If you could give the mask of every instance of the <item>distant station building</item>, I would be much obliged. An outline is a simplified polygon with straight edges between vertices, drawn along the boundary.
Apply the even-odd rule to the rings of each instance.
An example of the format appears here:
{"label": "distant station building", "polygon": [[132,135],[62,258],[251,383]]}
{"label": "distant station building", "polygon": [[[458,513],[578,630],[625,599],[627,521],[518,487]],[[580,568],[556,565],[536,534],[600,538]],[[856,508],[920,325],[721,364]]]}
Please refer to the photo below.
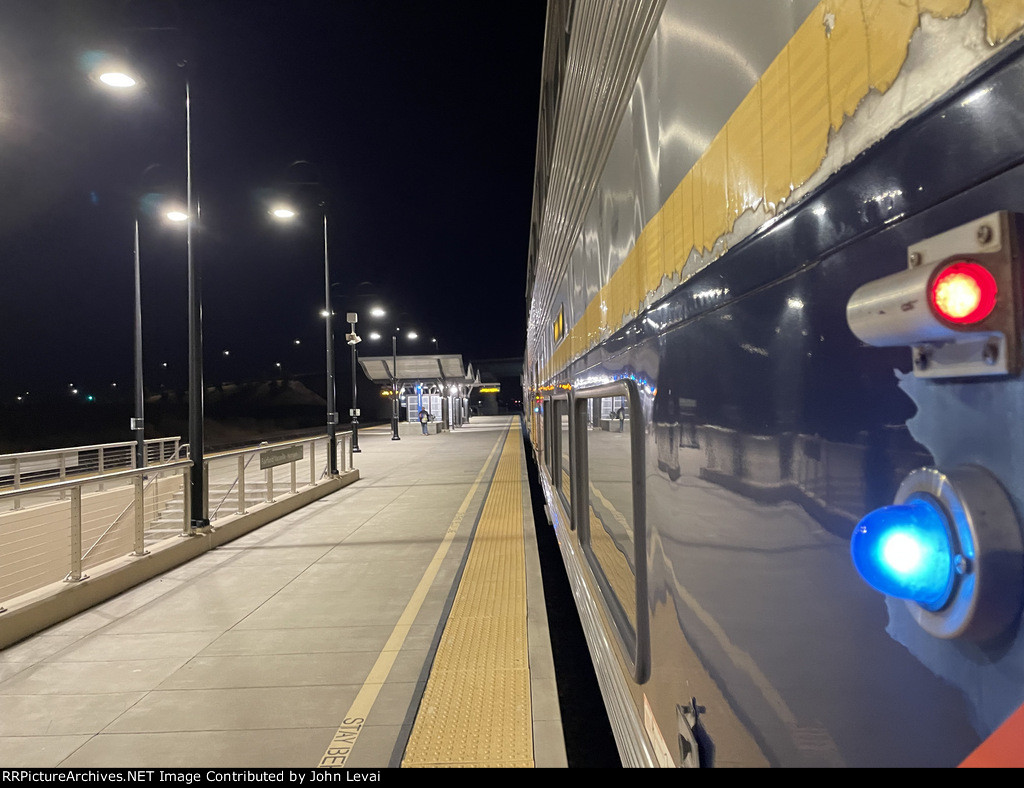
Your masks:
{"label": "distant station building", "polygon": [[417,421],[419,411],[424,410],[445,430],[462,425],[469,418],[471,393],[482,385],[472,364],[465,368],[460,354],[437,355],[397,355],[359,358],[360,365],[368,378],[382,387],[382,393],[393,400],[397,395],[399,403],[398,419],[405,422]]}
{"label": "distant station building", "polygon": [[472,410],[482,415],[496,415],[500,413],[517,412],[521,411],[523,361],[522,357],[508,358],[473,361],[471,365],[475,370],[481,384],[474,392],[471,402]]}

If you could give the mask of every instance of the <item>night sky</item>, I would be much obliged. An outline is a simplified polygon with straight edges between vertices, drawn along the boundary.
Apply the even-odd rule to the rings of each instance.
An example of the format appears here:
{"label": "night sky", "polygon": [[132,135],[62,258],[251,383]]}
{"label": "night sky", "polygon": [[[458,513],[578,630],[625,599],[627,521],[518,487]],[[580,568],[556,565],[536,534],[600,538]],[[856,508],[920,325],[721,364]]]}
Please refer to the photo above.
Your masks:
{"label": "night sky", "polygon": [[[0,289],[0,400],[9,404],[19,393],[42,399],[75,386],[107,397],[116,382],[124,394],[132,382],[133,222],[139,206],[146,388],[187,386],[187,294],[185,233],[152,212],[158,194],[185,199],[185,76],[191,85],[194,188],[202,210],[194,248],[202,270],[206,383],[267,379],[280,363],[286,374],[314,373],[324,368],[322,219],[316,203],[326,201],[341,391],[347,380],[346,311],[360,311],[363,355],[390,354],[391,319],[385,321],[386,342],[366,342],[370,298],[381,301],[402,327],[415,327],[428,340],[399,352],[432,352],[431,336],[442,353],[461,353],[466,360],[521,356],[525,339],[525,284],[544,18],[543,0],[505,3],[317,0],[180,0],[4,0],[0,5],[0,257],[4,277]],[[90,70],[107,54],[129,64],[146,82],[130,95],[116,94],[90,79]],[[286,227],[271,220],[267,212],[279,194],[303,206],[302,220]]]}

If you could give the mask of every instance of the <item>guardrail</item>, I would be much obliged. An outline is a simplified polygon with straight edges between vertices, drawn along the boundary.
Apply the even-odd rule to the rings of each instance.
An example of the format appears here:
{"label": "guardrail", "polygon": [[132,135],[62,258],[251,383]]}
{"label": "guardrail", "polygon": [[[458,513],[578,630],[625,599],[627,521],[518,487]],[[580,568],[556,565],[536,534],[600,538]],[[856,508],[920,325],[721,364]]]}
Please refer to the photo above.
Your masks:
{"label": "guardrail", "polygon": [[[135,440],[122,442],[80,446],[60,449],[44,450],[0,455],[0,489],[12,488],[17,489],[76,476],[106,474],[137,467]],[[177,436],[144,441],[146,466],[163,464],[177,459],[181,448],[181,438]]]}
{"label": "guardrail", "polygon": [[0,514],[0,600],[9,599],[61,580],[76,582],[84,578],[83,569],[126,555],[144,555],[150,543],[190,528],[188,519],[167,520],[165,514],[175,497],[188,496],[191,461],[182,460],[142,469],[132,469],[33,485],[29,488],[0,490],[0,504],[16,501],[18,505]]}
{"label": "guardrail", "polygon": [[[172,536],[191,533],[189,494],[192,461],[187,459],[139,468],[113,471],[105,464],[101,473],[0,490],[0,603],[62,581],[72,583],[87,578],[85,571],[104,562],[128,556],[143,556],[154,543]],[[253,507],[276,500],[328,480],[327,435],[322,435],[213,454],[205,456],[207,502],[211,520],[245,514]],[[351,435],[338,434],[338,465],[342,474],[353,469]],[[40,453],[55,456],[61,452]]]}
{"label": "guardrail", "polygon": [[[278,493],[294,494],[301,486],[314,485],[328,476],[328,438],[325,434],[295,440],[272,443],[263,443],[257,446],[205,455],[207,510],[211,522],[228,515],[245,514],[251,506],[275,501]],[[344,473],[354,468],[350,433],[338,433],[338,471]],[[300,484],[300,467],[306,480]]]}

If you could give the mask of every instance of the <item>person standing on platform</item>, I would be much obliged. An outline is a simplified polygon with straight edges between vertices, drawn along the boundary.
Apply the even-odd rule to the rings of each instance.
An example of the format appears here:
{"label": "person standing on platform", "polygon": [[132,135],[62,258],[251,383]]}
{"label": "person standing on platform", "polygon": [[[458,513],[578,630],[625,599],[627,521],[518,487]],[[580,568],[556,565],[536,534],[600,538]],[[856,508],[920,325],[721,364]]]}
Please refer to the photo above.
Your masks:
{"label": "person standing on platform", "polygon": [[429,414],[423,409],[421,409],[418,414],[418,418],[422,428],[422,435],[428,435],[427,424],[429,420]]}

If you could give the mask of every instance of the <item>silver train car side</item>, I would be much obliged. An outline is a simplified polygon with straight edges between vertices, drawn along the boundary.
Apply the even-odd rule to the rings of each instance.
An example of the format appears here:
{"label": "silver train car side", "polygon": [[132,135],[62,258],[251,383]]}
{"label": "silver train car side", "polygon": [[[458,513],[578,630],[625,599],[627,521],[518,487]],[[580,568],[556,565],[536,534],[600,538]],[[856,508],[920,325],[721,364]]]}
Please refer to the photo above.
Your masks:
{"label": "silver train car side", "polygon": [[1024,230],[1024,1],[999,0],[549,0],[527,290],[526,414],[545,497],[623,763],[640,766],[887,766],[1024,765],[1024,546],[1024,406],[1021,249]]}

